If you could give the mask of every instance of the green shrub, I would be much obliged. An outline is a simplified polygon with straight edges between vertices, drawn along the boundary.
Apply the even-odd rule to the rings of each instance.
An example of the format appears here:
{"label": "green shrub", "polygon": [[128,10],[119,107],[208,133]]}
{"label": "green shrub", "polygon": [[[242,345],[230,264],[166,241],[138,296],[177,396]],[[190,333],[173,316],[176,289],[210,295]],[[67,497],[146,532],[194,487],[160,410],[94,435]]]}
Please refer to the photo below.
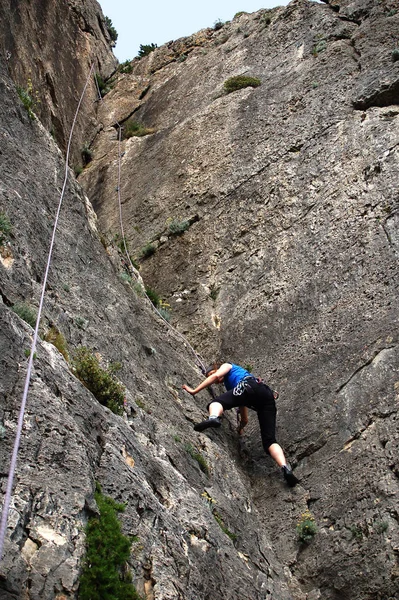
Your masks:
{"label": "green shrub", "polygon": [[154,129],[148,128],[141,123],[132,119],[128,119],[125,123],[123,127],[123,135],[124,139],[128,139],[132,137],[142,137],[154,133]]}
{"label": "green shrub", "polygon": [[354,524],[349,527],[352,537],[353,538],[359,540],[359,541],[363,539],[363,530],[361,525],[359,524]]}
{"label": "green shrub", "polygon": [[38,105],[40,102],[38,95],[38,91],[34,92],[32,82],[30,78],[28,78],[27,87],[25,88],[21,87],[17,87],[17,92],[20,99],[23,105],[27,111],[29,119],[33,121],[35,119],[35,115],[33,111]]}
{"label": "green shrub", "polygon": [[392,60],[395,62],[399,60],[399,48],[395,48],[392,53]]}
{"label": "green shrub", "polygon": [[376,521],[374,524],[374,528],[376,532],[381,534],[387,531],[389,525],[387,521]]}
{"label": "green shrub", "polygon": [[180,221],[176,219],[172,219],[172,220],[168,222],[168,233],[172,235],[180,235],[186,231],[190,227],[190,223],[188,220],[184,220]]}
{"label": "green shrub", "polygon": [[189,455],[195,460],[196,460],[199,466],[201,471],[207,475],[209,475],[209,468],[207,463],[204,457],[195,449],[193,447],[191,444],[186,444],[185,448]]}
{"label": "green shrub", "polygon": [[83,168],[80,166],[76,166],[75,165],[74,170],[75,177],[77,177],[83,172]]}
{"label": "green shrub", "polygon": [[237,90],[242,89],[247,87],[251,87],[255,88],[261,85],[261,80],[257,78],[240,75],[241,76],[235,76],[231,77],[224,82],[224,90],[226,94],[228,94]]}
{"label": "green shrub", "polygon": [[12,229],[12,227],[10,221],[5,213],[1,212],[0,213],[0,246],[3,245],[11,233]]}
{"label": "green shrub", "polygon": [[245,11],[240,11],[238,12],[234,15],[234,19],[238,18],[242,15],[245,14],[249,14]]}
{"label": "green shrub", "polygon": [[131,546],[133,540],[123,535],[117,513],[124,511],[125,506],[102,494],[101,487],[97,485],[95,497],[99,512],[99,516],[91,517],[86,527],[86,554],[84,559],[78,595],[79,600],[141,600],[131,580],[131,574],[126,572],[126,563],[129,558]]}
{"label": "green shrub", "polygon": [[106,26],[107,29],[111,39],[114,42],[116,42],[118,37],[118,34],[115,28],[112,23],[112,21],[109,17],[105,16],[104,18]]}
{"label": "green shrub", "polygon": [[263,28],[265,28],[269,26],[271,22],[271,17],[269,14],[265,13],[260,17],[260,23]]}
{"label": "green shrub", "polygon": [[50,343],[57,348],[57,349],[63,356],[68,363],[69,361],[69,357],[66,340],[62,333],[53,325],[46,333],[43,338],[45,341]]}
{"label": "green shrub", "polygon": [[313,47],[312,52],[313,56],[317,57],[319,53],[323,52],[327,48],[327,44],[326,40],[322,39]]}
{"label": "green shrub", "polygon": [[309,543],[317,532],[317,527],[314,518],[311,514],[309,510],[306,510],[301,516],[300,520],[297,524],[296,529],[298,540],[302,543]]}
{"label": "green shrub", "polygon": [[119,65],[118,70],[121,73],[131,73],[133,70],[133,66],[132,61],[128,59],[129,60],[127,60]]}
{"label": "green shrub", "polygon": [[161,298],[159,294],[155,291],[152,289],[146,286],[145,291],[147,296],[155,307],[157,308],[160,306],[161,302]]}
{"label": "green shrub", "polygon": [[213,301],[216,301],[220,291],[220,287],[216,286],[215,284],[211,284],[210,289],[210,296]]}
{"label": "green shrub", "polygon": [[213,508],[212,513],[216,521],[224,533],[233,541],[237,540],[237,535],[231,532],[226,526],[219,513],[214,509]]}
{"label": "green shrub", "polygon": [[83,146],[81,150],[81,154],[83,162],[85,166],[91,162],[93,158],[93,152],[90,148],[89,144],[86,142]]}
{"label": "green shrub", "polygon": [[29,304],[22,302],[13,304],[12,309],[16,314],[33,328],[36,326],[37,314],[36,310],[32,308]]}
{"label": "green shrub", "polygon": [[148,55],[157,48],[157,44],[151,43],[152,44],[144,45],[140,44],[140,47],[138,53],[138,58],[140,58],[144,57]]}
{"label": "green shrub", "polygon": [[97,358],[89,348],[85,347],[80,347],[76,352],[72,362],[73,370],[75,374],[88,390],[89,389],[100,403],[108,408],[117,415],[122,415],[125,396],[125,387],[116,379],[115,374],[121,367],[119,363],[112,363],[105,369],[101,367]]}
{"label": "green shrub", "polygon": [[95,78],[97,82],[98,88],[100,92],[101,97],[104,97],[111,89],[111,87],[106,84],[103,78],[99,74],[95,74]]}
{"label": "green shrub", "polygon": [[224,23],[221,19],[217,19],[214,23],[213,28],[216,31],[222,29],[224,25]]}
{"label": "green shrub", "polygon": [[141,249],[140,254],[140,258],[147,258],[152,255],[156,252],[156,247],[154,244],[150,243],[148,243]]}

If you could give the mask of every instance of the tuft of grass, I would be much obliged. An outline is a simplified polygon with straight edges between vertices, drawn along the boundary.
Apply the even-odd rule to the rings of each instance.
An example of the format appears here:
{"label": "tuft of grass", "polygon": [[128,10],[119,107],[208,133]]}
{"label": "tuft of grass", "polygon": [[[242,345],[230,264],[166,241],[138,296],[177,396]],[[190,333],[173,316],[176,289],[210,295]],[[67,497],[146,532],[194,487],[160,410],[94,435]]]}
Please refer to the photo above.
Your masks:
{"label": "tuft of grass", "polygon": [[94,355],[93,351],[86,347],[82,346],[76,352],[72,361],[73,372],[88,390],[89,389],[100,403],[108,408],[117,415],[122,415],[123,411],[125,395],[125,387],[116,379],[115,374],[122,366],[118,363],[112,363],[105,369],[100,366],[98,358]]}
{"label": "tuft of grass", "polygon": [[[31,349],[25,349],[24,352],[25,357],[28,358],[30,357],[31,353]],[[33,357],[33,359],[36,359],[37,358],[37,354],[38,353],[34,352]]]}
{"label": "tuft of grass", "polygon": [[297,535],[300,542],[306,544],[310,542],[318,531],[314,518],[308,509],[301,515],[301,516],[296,528]]}
{"label": "tuft of grass", "polygon": [[156,291],[149,287],[145,287],[145,292],[147,296],[155,307],[158,308],[161,304],[162,301],[160,296]]}
{"label": "tuft of grass", "polygon": [[210,289],[210,296],[213,301],[216,301],[220,291],[220,287],[219,287],[215,284],[211,284]]}
{"label": "tuft of grass", "polygon": [[155,130],[150,128],[145,127],[143,124],[130,118],[125,122],[123,130],[123,135],[124,139],[128,139],[132,137],[143,137],[147,135],[153,134]]}
{"label": "tuft of grass", "polygon": [[98,516],[90,518],[86,527],[86,554],[84,559],[78,595],[79,600],[141,600],[132,582],[132,576],[126,569],[126,564],[129,558],[132,542],[137,540],[123,535],[117,514],[125,510],[125,505],[116,502],[110,497],[103,495],[101,488],[97,483],[95,497],[99,512]]}
{"label": "tuft of grass", "polygon": [[34,92],[32,82],[30,78],[28,78],[27,85],[26,89],[20,86],[17,87],[17,92],[20,99],[28,114],[29,119],[32,121],[36,118],[34,113],[34,109],[37,108],[40,103],[38,92]]}
{"label": "tuft of grass", "polygon": [[317,57],[319,53],[320,53],[326,50],[327,46],[327,44],[326,40],[322,39],[313,47],[312,52],[313,56]]}
{"label": "tuft of grass", "polygon": [[353,539],[355,539],[359,540],[359,541],[363,539],[363,530],[360,524],[354,524],[349,527]]}
{"label": "tuft of grass", "polygon": [[213,508],[212,513],[216,521],[224,533],[233,541],[237,540],[237,535],[231,532],[226,526],[222,518],[218,512],[214,509]]}
{"label": "tuft of grass", "polygon": [[142,248],[139,254],[139,257],[143,259],[147,258],[154,254],[156,251],[156,247],[154,244],[150,243],[148,243]]}
{"label": "tuft of grass", "polygon": [[387,531],[388,527],[389,526],[387,521],[376,521],[374,524],[374,528],[377,533],[381,534]]}
{"label": "tuft of grass", "polygon": [[43,338],[45,341],[50,343],[57,348],[57,349],[63,356],[68,363],[69,361],[69,355],[66,340],[63,334],[53,325],[46,333]]}
{"label": "tuft of grass", "polygon": [[261,85],[261,80],[258,78],[240,75],[231,77],[225,81],[223,85],[225,94],[228,94],[233,92],[247,87],[251,87],[255,88]]}
{"label": "tuft of grass", "polygon": [[181,235],[186,231],[188,230],[190,226],[190,222],[187,220],[183,220],[179,221],[178,219],[171,219],[168,223],[168,233],[172,235],[177,235],[175,236]]}
{"label": "tuft of grass", "polygon": [[4,212],[0,212],[0,246],[4,244],[10,235],[12,231],[12,226],[10,221],[6,214]]}
{"label": "tuft of grass", "polygon": [[245,11],[240,11],[236,13],[233,18],[236,19],[238,18],[244,14],[249,14]]}
{"label": "tuft of grass", "polygon": [[196,460],[199,466],[201,471],[207,475],[209,475],[209,467],[205,459],[202,454],[201,454],[190,444],[185,445],[185,449],[190,456],[195,460]]}
{"label": "tuft of grass", "polygon": [[23,302],[13,304],[12,309],[16,314],[33,328],[36,326],[37,314],[36,310],[29,305],[30,304]]}

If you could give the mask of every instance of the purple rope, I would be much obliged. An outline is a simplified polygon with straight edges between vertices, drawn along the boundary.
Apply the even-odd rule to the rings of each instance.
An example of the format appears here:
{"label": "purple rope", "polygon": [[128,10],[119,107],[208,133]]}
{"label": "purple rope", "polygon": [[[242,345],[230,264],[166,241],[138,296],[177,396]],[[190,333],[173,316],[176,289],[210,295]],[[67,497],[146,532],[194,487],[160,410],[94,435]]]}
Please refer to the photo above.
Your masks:
{"label": "purple rope", "polygon": [[83,99],[94,67],[94,62],[92,65],[79,101],[72,125],[69,138],[65,162],[65,174],[64,181],[54,224],[52,236],[45,273],[43,281],[38,313],[31,349],[22,400],[19,415],[17,430],[10,466],[5,497],[3,506],[0,530],[0,561],[2,559],[8,515],[15,472],[17,458],[23,426],[23,422],[33,362],[33,358],[37,341],[40,322],[48,276],[58,223],[59,217],[68,177],[68,168],[69,156],[73,132]]}

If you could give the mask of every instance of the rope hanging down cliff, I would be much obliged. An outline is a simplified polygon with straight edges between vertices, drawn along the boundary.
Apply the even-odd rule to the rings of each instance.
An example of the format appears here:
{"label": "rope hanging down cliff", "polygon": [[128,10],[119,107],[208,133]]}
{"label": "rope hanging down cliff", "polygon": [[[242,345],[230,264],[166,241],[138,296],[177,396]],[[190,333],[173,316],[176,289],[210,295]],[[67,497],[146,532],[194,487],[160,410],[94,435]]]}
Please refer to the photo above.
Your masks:
{"label": "rope hanging down cliff", "polygon": [[44,299],[55,240],[59,217],[68,179],[69,167],[68,168],[70,150],[74,129],[83,99],[88,85],[91,78],[94,67],[94,62],[91,67],[78,104],[73,121],[68,141],[65,163],[65,172],[64,181],[54,222],[52,235],[45,272],[43,280],[40,300],[37,318],[31,348],[21,405],[19,415],[17,428],[10,466],[5,497],[3,506],[0,530],[0,562],[2,557],[9,509],[18,453],[22,431],[25,410],[32,369],[34,354],[36,346]]}
{"label": "rope hanging down cliff", "polygon": [[[199,354],[194,349],[185,336],[181,333],[167,321],[154,305],[148,296],[146,292],[143,280],[137,269],[133,265],[127,248],[124,230],[122,212],[121,189],[121,161],[123,154],[121,151],[122,133],[123,127],[117,120],[116,124],[118,127],[118,171],[117,184],[118,202],[120,226],[121,235],[125,254],[132,272],[137,281],[142,288],[143,294],[147,302],[172,332],[174,332],[191,351],[195,357],[202,372],[205,373],[206,367]],[[104,102],[99,88],[97,76],[93,77],[95,79],[99,101]]]}

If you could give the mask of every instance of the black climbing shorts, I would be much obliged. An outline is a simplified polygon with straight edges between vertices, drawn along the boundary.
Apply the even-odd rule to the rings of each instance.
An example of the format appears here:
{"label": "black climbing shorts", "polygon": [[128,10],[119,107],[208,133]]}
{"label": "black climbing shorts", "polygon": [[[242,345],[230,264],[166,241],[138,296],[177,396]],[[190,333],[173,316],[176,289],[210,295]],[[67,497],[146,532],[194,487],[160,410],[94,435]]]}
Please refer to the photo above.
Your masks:
{"label": "black climbing shorts", "polygon": [[207,407],[214,402],[219,402],[225,411],[237,407],[245,406],[256,411],[258,418],[264,450],[268,453],[268,449],[273,443],[277,443],[275,435],[277,410],[272,389],[263,382],[259,383],[254,379],[248,379],[246,389],[239,395],[235,395],[233,389],[224,393],[210,402]]}

